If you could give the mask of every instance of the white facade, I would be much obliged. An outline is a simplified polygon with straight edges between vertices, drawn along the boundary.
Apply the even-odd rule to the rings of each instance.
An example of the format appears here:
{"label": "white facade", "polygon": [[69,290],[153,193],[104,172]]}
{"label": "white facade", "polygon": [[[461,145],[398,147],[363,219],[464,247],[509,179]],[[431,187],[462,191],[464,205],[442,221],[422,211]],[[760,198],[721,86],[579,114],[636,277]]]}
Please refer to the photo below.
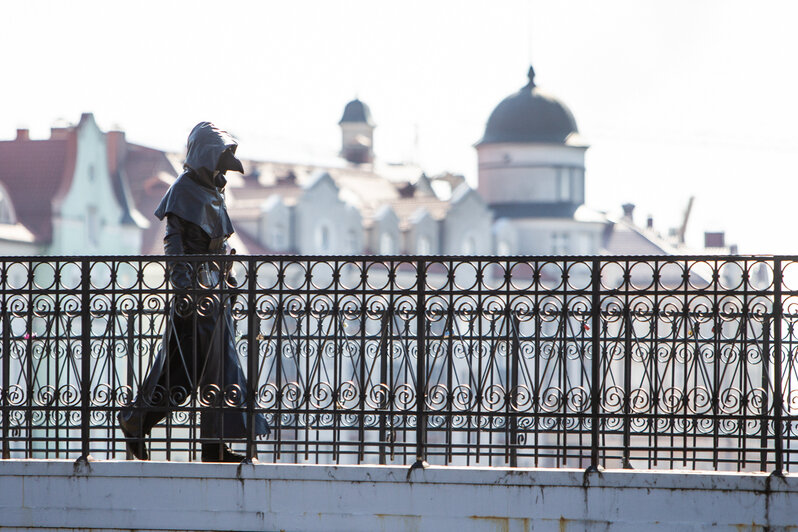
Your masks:
{"label": "white facade", "polygon": [[455,255],[487,255],[493,252],[492,229],[493,214],[476,191],[465,185],[461,185],[452,196],[450,209],[442,223],[442,246],[441,253]]}
{"label": "white facade", "polygon": [[141,227],[133,221],[125,221],[126,211],[115,194],[108,169],[107,150],[104,133],[97,126],[91,114],[85,114],[78,125],[74,172],[71,179],[64,182],[68,187],[53,203],[53,240],[44,252],[51,255],[138,254],[141,250]]}
{"label": "white facade", "polygon": [[[289,228],[288,234],[292,237],[289,246],[302,254],[342,254],[357,253],[362,244],[362,221],[358,212],[339,198],[340,190],[328,173],[319,173],[305,189],[291,210],[293,215],[287,218],[292,221],[293,231]],[[273,239],[279,239],[276,230],[269,228],[267,224],[261,224],[267,234],[271,234]],[[283,212],[275,206],[269,212]]]}

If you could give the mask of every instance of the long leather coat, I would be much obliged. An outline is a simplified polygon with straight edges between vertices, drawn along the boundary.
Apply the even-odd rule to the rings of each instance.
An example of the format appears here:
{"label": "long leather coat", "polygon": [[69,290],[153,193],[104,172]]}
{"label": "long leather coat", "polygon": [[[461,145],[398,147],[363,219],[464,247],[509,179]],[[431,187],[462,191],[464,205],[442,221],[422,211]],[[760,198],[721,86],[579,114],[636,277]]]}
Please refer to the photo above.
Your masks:
{"label": "long leather coat", "polygon": [[[201,437],[206,438],[241,438],[246,436],[248,419],[246,411],[247,384],[235,347],[229,290],[235,282],[220,262],[175,260],[169,263],[170,281],[177,295],[171,300],[163,345],[139,391],[135,410],[122,413],[131,421],[142,427],[145,434],[173,408],[184,403],[193,395],[201,413]],[[155,213],[160,219],[167,218],[164,246],[166,255],[225,254],[227,249],[226,240],[234,232],[221,191],[225,183],[224,174],[226,170],[242,171],[241,164],[234,156],[237,144],[230,135],[207,122],[202,122],[193,129],[189,137],[185,170],[167,192]],[[255,418],[255,434],[269,434],[269,428],[264,417],[258,413]]]}

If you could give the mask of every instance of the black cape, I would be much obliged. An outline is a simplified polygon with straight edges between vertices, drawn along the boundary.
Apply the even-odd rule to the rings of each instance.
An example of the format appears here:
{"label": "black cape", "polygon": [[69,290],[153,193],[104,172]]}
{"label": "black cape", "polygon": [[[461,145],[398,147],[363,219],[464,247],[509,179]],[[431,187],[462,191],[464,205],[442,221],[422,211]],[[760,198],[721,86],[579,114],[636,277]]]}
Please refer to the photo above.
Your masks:
{"label": "black cape", "polygon": [[[216,262],[188,263],[178,261],[170,264],[173,287],[193,290],[170,301],[163,343],[148,374],[142,381],[135,403],[121,412],[121,417],[140,435],[146,434],[173,409],[181,405],[199,388],[197,406],[202,410],[200,433],[203,438],[242,438],[247,435],[249,418],[246,412],[247,381],[239,361],[235,343],[228,276]],[[234,232],[220,189],[225,185],[224,172],[228,170],[243,171],[242,165],[234,156],[237,144],[230,135],[207,122],[201,122],[190,132],[184,172],[169,189],[155,213],[159,219],[167,218],[165,249],[167,255],[203,254],[218,253],[221,243]],[[255,416],[254,434],[269,434],[269,425],[261,413]]]}

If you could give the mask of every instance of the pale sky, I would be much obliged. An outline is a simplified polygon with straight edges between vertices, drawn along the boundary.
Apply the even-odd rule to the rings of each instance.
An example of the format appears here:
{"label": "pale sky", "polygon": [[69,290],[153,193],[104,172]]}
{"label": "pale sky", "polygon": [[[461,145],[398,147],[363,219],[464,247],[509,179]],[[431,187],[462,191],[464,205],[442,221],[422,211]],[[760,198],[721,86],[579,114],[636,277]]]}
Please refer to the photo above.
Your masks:
{"label": "pale sky", "polygon": [[588,0],[404,1],[228,1],[48,2],[29,0],[0,3],[0,139],[13,139],[17,127],[29,127],[34,138],[44,138],[58,119],[76,123],[82,112],[93,112],[102,129],[122,128],[130,141],[162,149],[182,151],[188,131],[200,120],[211,120],[239,137],[244,157],[302,162],[333,157],[341,146],[338,122],[346,102],[357,96],[369,105],[376,123],[375,152],[382,161],[417,161],[430,175],[445,170],[464,174],[475,187],[477,178],[475,144],[482,135],[487,117],[501,99],[524,86],[530,61],[535,65],[537,85],[561,99],[574,114],[582,136],[592,145],[586,156],[586,204],[601,211],[619,212],[621,203],[634,202],[639,223],[650,213],[661,232],[679,223],[689,196],[696,197],[687,243],[700,244],[704,230],[726,230],[727,241],[739,243],[741,253],[798,253],[792,224],[798,191],[798,76],[796,70],[798,2]]}

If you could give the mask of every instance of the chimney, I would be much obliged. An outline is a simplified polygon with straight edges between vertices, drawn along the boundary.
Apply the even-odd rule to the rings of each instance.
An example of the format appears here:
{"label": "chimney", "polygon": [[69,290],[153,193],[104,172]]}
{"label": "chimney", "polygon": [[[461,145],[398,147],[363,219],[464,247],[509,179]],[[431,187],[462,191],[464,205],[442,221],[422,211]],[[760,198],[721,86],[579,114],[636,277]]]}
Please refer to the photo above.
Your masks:
{"label": "chimney", "polygon": [[29,133],[29,129],[19,128],[16,131],[16,140],[19,141],[26,141],[30,140]]}
{"label": "chimney", "polygon": [[627,203],[622,205],[622,207],[624,214],[624,218],[631,222],[632,220],[633,222],[633,212],[635,208],[635,205],[631,203]]}
{"label": "chimney", "polygon": [[704,248],[721,248],[725,247],[725,232],[705,232],[704,237],[705,235]]}

